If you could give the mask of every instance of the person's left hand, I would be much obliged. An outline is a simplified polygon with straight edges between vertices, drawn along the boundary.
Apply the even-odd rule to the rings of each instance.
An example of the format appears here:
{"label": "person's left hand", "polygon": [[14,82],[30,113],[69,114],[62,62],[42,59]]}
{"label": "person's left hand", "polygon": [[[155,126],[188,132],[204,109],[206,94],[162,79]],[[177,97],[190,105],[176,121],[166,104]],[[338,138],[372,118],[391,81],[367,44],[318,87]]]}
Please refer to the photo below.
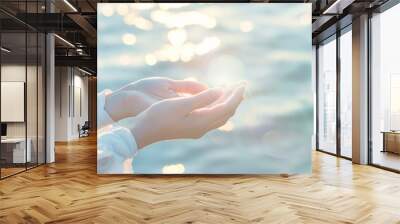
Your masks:
{"label": "person's left hand", "polygon": [[115,121],[128,117],[136,116],[153,104],[162,100],[181,96],[183,94],[195,95],[207,89],[207,86],[197,81],[185,80],[176,80],[159,77],[152,77],[139,80],[131,83],[115,91],[106,97],[105,108],[111,118]]}
{"label": "person's left hand", "polygon": [[[147,109],[136,117],[135,123],[129,127],[139,149],[141,149],[148,145],[164,140],[179,139],[196,139],[201,137],[208,132],[224,125],[234,114],[236,110],[244,98],[245,85],[241,84],[234,87],[230,90],[229,95],[223,96],[224,92],[220,88],[209,89],[195,95],[163,100],[152,105]],[[216,104],[213,103],[222,98],[222,100]]]}

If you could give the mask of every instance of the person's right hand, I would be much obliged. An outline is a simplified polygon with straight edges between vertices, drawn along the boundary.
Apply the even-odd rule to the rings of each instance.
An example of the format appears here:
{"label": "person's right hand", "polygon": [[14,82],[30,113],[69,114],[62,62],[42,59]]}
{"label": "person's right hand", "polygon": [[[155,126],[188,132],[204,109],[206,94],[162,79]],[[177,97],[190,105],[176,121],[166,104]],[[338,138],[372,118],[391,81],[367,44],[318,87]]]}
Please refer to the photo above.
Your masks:
{"label": "person's right hand", "polygon": [[[136,117],[136,124],[130,129],[136,140],[139,149],[156,142],[164,140],[188,138],[200,138],[209,131],[224,125],[234,114],[237,108],[243,99],[245,85],[239,85],[230,92],[230,95],[224,97],[221,89],[211,89],[205,90],[198,94],[191,96],[168,99],[155,103]],[[224,102],[219,102],[222,96]],[[215,101],[219,103],[214,104]]]}

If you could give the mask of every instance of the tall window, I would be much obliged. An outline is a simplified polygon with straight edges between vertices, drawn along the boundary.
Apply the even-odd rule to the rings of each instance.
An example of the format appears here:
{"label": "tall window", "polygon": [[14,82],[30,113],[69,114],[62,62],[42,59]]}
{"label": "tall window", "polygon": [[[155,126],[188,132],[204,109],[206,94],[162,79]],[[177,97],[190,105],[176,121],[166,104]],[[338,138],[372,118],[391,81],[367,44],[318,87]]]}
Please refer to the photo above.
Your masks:
{"label": "tall window", "polygon": [[317,98],[317,96],[316,89],[317,91],[316,76],[317,72],[316,69],[317,65],[316,58],[317,60],[316,51],[316,47],[314,44],[312,47],[312,77],[313,95],[314,102],[313,106],[314,110],[313,119],[314,124],[312,140],[312,148],[314,151],[317,147],[316,146],[316,136],[317,132],[316,128],[318,124],[317,123],[317,116],[316,114],[317,110],[315,109],[317,104],[316,102]]}
{"label": "tall window", "polygon": [[372,163],[378,165],[393,169],[400,170],[400,90],[400,65],[398,56],[400,51],[400,34],[398,31],[398,24],[400,20],[400,4],[399,4],[380,14],[373,15],[372,21],[372,69],[371,86],[372,90],[371,109],[371,116],[372,124],[371,128],[372,138]]}
{"label": "tall window", "polygon": [[400,130],[400,98],[399,100],[400,94],[400,73],[390,74],[390,130]]}
{"label": "tall window", "polygon": [[336,153],[336,41],[334,36],[332,40],[325,43],[319,46],[318,51],[318,113],[319,122],[318,123],[318,149],[332,153]]}
{"label": "tall window", "polygon": [[344,32],[340,37],[340,123],[341,121],[340,130],[340,140],[341,145],[340,149],[341,155],[347,157],[352,158],[352,33],[350,27],[348,31],[346,30],[342,32]]}

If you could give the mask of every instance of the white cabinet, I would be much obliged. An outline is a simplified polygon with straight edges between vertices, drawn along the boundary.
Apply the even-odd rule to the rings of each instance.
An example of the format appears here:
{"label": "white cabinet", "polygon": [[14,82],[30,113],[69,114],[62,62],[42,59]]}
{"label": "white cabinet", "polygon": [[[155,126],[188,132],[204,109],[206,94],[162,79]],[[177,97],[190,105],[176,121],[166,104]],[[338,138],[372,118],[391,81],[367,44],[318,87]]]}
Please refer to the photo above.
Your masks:
{"label": "white cabinet", "polygon": [[20,163],[31,162],[32,152],[31,154],[32,142],[30,138],[27,139],[27,146],[25,151],[25,138],[8,138],[6,139],[2,139],[1,142],[2,145],[7,145],[7,147],[12,147],[12,162],[15,163]]}

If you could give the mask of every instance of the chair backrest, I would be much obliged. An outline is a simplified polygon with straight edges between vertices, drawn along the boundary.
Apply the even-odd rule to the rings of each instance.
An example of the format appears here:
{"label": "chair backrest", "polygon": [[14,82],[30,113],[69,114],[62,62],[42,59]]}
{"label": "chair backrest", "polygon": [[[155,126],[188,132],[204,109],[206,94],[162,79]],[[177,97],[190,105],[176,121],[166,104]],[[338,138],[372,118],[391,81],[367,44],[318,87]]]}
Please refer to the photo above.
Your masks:
{"label": "chair backrest", "polygon": [[83,124],[82,128],[88,128],[86,129],[90,128],[90,124],[89,121],[85,121],[84,126]]}

